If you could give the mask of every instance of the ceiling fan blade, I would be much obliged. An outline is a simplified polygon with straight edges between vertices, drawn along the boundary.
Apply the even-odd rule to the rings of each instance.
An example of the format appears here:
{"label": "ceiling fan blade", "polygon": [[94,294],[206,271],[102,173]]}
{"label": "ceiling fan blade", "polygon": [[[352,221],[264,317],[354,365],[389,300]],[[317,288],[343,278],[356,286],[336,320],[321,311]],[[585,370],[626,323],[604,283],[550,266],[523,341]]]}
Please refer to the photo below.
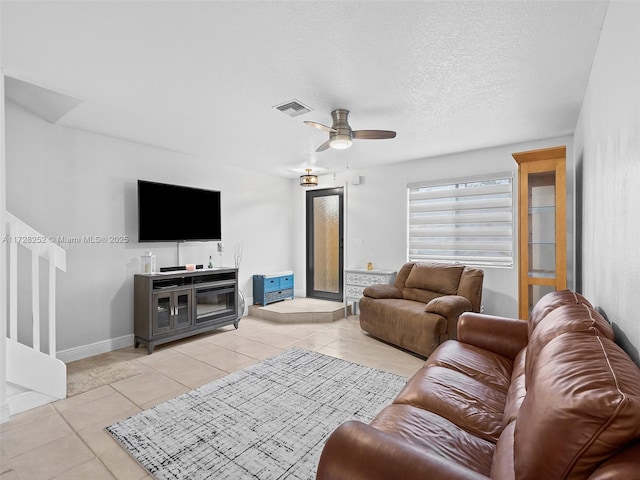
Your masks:
{"label": "ceiling fan blade", "polygon": [[304,121],[304,123],[308,125],[324,131],[332,133],[336,133],[338,131],[333,128],[311,121]]}
{"label": "ceiling fan blade", "polygon": [[396,137],[396,131],[378,130],[358,130],[352,132],[352,137],[355,139],[388,139]]}
{"label": "ceiling fan blade", "polygon": [[325,142],[317,148],[316,152],[320,152],[326,150],[330,147],[330,140],[328,140]]}

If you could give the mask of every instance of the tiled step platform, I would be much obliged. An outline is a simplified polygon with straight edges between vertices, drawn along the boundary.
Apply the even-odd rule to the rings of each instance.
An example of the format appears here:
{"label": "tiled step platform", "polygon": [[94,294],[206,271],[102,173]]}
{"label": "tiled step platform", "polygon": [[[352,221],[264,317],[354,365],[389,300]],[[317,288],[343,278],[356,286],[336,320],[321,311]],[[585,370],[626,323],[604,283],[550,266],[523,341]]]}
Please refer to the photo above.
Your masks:
{"label": "tiled step platform", "polygon": [[[265,306],[259,305],[250,305],[247,313],[251,316],[277,322],[288,323],[321,322],[332,322],[345,317],[345,308],[343,303],[309,298],[294,298],[271,303]],[[349,306],[347,315],[351,311]]]}

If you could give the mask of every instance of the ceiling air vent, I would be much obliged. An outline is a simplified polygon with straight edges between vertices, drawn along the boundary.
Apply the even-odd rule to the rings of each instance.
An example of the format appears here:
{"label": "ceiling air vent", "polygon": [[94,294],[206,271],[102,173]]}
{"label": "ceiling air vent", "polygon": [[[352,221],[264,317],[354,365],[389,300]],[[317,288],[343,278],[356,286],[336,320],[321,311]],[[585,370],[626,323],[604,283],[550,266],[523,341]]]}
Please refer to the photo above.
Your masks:
{"label": "ceiling air vent", "polygon": [[276,106],[273,108],[275,108],[291,117],[295,117],[309,112],[312,110],[295,99]]}

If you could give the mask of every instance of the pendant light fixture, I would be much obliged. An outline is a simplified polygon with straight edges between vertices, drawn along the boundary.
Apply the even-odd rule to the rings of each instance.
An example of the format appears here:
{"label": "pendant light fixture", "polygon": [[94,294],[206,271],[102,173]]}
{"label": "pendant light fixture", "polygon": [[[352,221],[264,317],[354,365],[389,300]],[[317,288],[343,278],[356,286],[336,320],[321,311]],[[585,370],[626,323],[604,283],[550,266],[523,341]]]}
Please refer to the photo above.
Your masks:
{"label": "pendant light fixture", "polygon": [[311,170],[312,169],[309,168],[305,169],[306,173],[305,175],[301,175],[300,178],[300,186],[307,187],[313,187],[318,185],[318,176],[316,175],[311,175]]}

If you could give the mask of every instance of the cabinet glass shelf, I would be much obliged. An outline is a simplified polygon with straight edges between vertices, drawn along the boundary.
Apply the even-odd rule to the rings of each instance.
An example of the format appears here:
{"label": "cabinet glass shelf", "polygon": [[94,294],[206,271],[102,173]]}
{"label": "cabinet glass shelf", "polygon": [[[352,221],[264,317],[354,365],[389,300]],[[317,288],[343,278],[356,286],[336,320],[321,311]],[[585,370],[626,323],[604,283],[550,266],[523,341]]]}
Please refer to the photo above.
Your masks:
{"label": "cabinet glass shelf", "polygon": [[549,212],[554,212],[555,210],[555,206],[553,205],[541,205],[539,206],[529,206],[528,210],[530,213]]}
{"label": "cabinet glass shelf", "polygon": [[555,271],[553,270],[536,270],[532,271],[529,271],[528,274],[529,278],[554,278],[555,276]]}

